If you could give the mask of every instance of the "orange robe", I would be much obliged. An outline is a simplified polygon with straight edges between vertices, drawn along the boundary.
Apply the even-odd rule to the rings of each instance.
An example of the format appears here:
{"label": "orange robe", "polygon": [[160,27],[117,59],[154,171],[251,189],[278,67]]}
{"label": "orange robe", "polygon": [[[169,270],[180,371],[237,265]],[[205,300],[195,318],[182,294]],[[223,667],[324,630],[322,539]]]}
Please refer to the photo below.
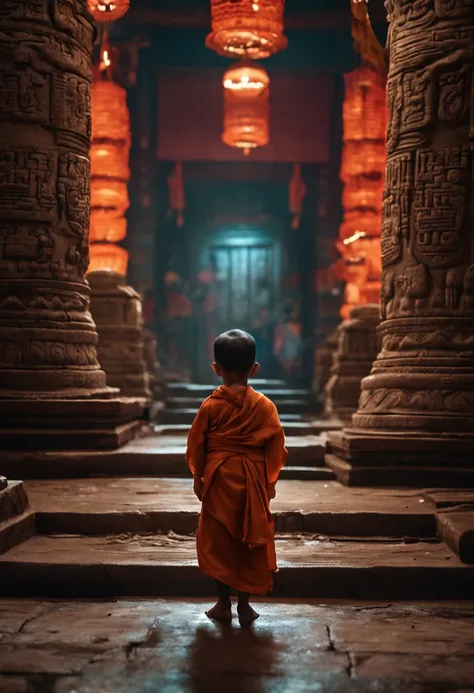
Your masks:
{"label": "orange robe", "polygon": [[265,595],[272,588],[272,573],[277,570],[274,537],[274,525],[269,506],[269,498],[273,495],[276,482],[287,457],[284,435],[276,407],[268,398],[249,387],[236,391],[221,385],[202,405],[189,432],[186,459],[193,476],[203,481],[202,507],[197,534],[197,551],[199,566],[205,573],[238,591],[258,595]]}

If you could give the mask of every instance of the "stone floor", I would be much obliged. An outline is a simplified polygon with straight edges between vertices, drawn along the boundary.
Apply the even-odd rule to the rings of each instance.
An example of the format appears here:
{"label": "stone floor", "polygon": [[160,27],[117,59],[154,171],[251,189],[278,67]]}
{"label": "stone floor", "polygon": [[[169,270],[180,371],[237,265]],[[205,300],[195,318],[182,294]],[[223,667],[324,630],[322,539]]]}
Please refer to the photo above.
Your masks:
{"label": "stone floor", "polygon": [[474,693],[474,603],[327,603],[269,600],[257,605],[262,617],[251,628],[243,631],[235,620],[232,625],[220,626],[209,621],[202,612],[211,602],[200,600],[132,600],[60,601],[4,600],[0,601],[0,692],[6,693],[279,693]]}

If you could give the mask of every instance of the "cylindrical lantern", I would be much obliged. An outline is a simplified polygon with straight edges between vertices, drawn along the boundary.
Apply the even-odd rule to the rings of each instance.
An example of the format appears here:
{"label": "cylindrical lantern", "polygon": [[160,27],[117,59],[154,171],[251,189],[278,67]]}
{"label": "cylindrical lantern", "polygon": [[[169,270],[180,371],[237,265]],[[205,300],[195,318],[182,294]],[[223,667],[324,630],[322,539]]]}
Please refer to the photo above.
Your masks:
{"label": "cylindrical lantern", "polygon": [[343,110],[343,147],[341,169],[341,179],[344,184],[343,198],[344,220],[340,227],[337,247],[344,260],[342,273],[347,282],[344,305],[340,314],[346,317],[355,300],[357,304],[376,301],[380,287],[380,244],[386,151],[385,143],[387,115],[384,78],[368,66],[362,66],[345,76],[345,98]]}
{"label": "cylindrical lantern", "polygon": [[104,209],[100,208],[91,210],[90,219],[90,231],[89,238],[90,242],[104,241],[113,242],[117,242],[122,240],[126,237],[127,223],[125,216],[116,216],[116,212],[111,209]]}
{"label": "cylindrical lantern", "polygon": [[222,141],[229,146],[240,148],[247,154],[251,149],[268,144],[269,140],[269,78],[265,70],[259,66],[243,63],[231,67],[225,74],[223,79],[224,105],[224,123]]}
{"label": "cylindrical lantern", "polygon": [[127,97],[126,90],[112,80],[104,79],[94,81],[92,89],[91,107],[92,113],[92,140],[110,140],[123,142],[130,146],[130,120],[129,111],[127,105]]}
{"label": "cylindrical lantern", "polygon": [[373,210],[381,215],[384,183],[383,178],[371,178],[362,176],[350,180],[344,187],[342,200],[344,209],[351,210]]}
{"label": "cylindrical lantern", "polygon": [[381,217],[379,213],[371,210],[359,210],[345,215],[344,219],[340,226],[339,233],[340,240],[344,241],[357,235],[358,236],[380,236],[381,232]]}
{"label": "cylindrical lantern", "polygon": [[102,22],[108,22],[116,20],[122,17],[129,10],[130,0],[88,0],[88,7],[95,21]]}
{"label": "cylindrical lantern", "polygon": [[341,174],[341,180],[345,183],[349,183],[356,177],[365,175],[370,176],[378,175],[380,177],[384,176],[386,160],[386,147],[384,141],[374,141],[367,140],[363,141],[349,141],[344,144],[342,153]]}
{"label": "cylindrical lantern", "polygon": [[95,243],[90,246],[90,260],[88,272],[92,272],[96,270],[113,270],[125,276],[127,271],[128,259],[129,255],[127,251],[120,247],[112,243]]}
{"label": "cylindrical lantern", "polygon": [[367,66],[362,66],[344,76],[345,90],[345,98],[343,108],[344,141],[367,140],[378,140],[384,142],[386,134],[388,114],[386,102],[385,82],[383,77]]}
{"label": "cylindrical lantern", "polygon": [[129,206],[129,200],[127,183],[121,180],[96,178],[92,174],[91,183],[91,209],[107,208],[115,210],[117,214],[125,214]]}
{"label": "cylindrical lantern", "polygon": [[90,153],[91,167],[94,176],[109,178],[116,178],[127,181],[130,177],[129,158],[129,150],[128,146],[121,145],[114,142],[93,142]]}
{"label": "cylindrical lantern", "polygon": [[265,58],[286,48],[287,40],[283,33],[284,29],[283,19],[284,9],[284,0],[211,0],[211,32],[206,39],[206,45],[219,54],[229,57],[235,56],[248,57],[254,59]]}
{"label": "cylindrical lantern", "polygon": [[119,85],[108,79],[101,79],[94,82],[92,92],[92,128],[91,173],[90,261],[89,272],[100,269],[112,269],[125,275],[127,267],[128,252],[113,243],[124,240],[127,226],[125,214],[129,206],[128,181],[130,176],[129,161],[129,153],[131,141],[130,130],[130,121],[125,90]]}

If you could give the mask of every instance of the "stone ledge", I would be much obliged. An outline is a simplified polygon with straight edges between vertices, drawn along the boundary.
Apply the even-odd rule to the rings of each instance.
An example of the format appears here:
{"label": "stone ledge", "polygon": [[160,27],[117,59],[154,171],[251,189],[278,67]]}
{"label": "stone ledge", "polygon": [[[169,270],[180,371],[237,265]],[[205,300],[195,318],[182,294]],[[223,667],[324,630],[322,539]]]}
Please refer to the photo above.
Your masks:
{"label": "stone ledge", "polygon": [[[212,596],[215,591],[214,582],[200,572],[196,564],[194,539],[153,536],[101,537],[43,537],[37,536],[0,557],[0,592],[4,595],[89,597],[138,595],[169,596]],[[356,542],[330,542],[310,541],[302,537],[298,540],[277,539],[277,554],[281,569],[275,576],[273,595],[303,598],[312,596],[343,599],[471,599],[474,580],[474,567],[463,565],[446,545]]]}
{"label": "stone ledge", "polygon": [[29,539],[35,534],[35,514],[28,510],[21,514],[4,522],[0,522],[0,554],[4,553]]}
{"label": "stone ledge", "polygon": [[364,466],[385,467],[389,465],[424,467],[423,466],[449,467],[455,454],[456,467],[467,467],[474,471],[474,433],[461,435],[427,435],[422,432],[403,431],[398,433],[369,430],[365,431],[348,427],[340,431],[332,431],[327,433],[327,444],[329,452],[340,457],[349,462],[354,466]]}
{"label": "stone ledge", "polygon": [[460,560],[467,564],[474,564],[474,506],[464,509],[462,505],[460,507],[439,512],[436,517],[439,535],[442,540],[459,556]]}
{"label": "stone ledge", "polygon": [[31,537],[35,531],[35,514],[30,510],[28,496],[26,490],[22,481],[9,481],[7,487],[0,492],[0,554],[5,552],[20,543]]}
{"label": "stone ledge", "polygon": [[[12,451],[25,450],[37,451],[42,450],[70,450],[74,449],[93,450],[115,450],[129,441],[138,433],[142,426],[142,422],[138,421],[131,422],[106,428],[76,429],[71,430],[55,428],[48,429],[42,428],[31,428],[27,430],[11,429],[0,429],[0,445],[6,450]],[[9,464],[8,453],[4,452],[5,472],[11,474],[12,468]],[[20,476],[26,476],[22,472]]]}
{"label": "stone ledge", "polygon": [[17,516],[22,514],[28,510],[29,502],[26,490],[22,481],[9,481],[7,486],[4,490],[0,491],[0,523],[8,521]]}
{"label": "stone ledge", "polygon": [[111,422],[117,425],[128,422],[141,416],[144,405],[144,399],[120,397],[111,399],[34,399],[30,400],[8,399],[0,400],[2,427],[9,428],[20,426],[26,428],[46,425],[52,427],[51,422],[63,422],[71,428],[101,428],[105,422]]}
{"label": "stone ledge", "polygon": [[[326,464],[335,474],[339,482],[347,486],[360,487],[400,487],[421,488],[431,486],[459,488],[474,486],[474,469],[463,467],[435,466],[395,465],[390,463],[374,465],[363,463],[363,458],[357,460],[357,464],[348,461],[337,455],[327,454],[325,460]],[[382,451],[381,460],[385,457]]]}
{"label": "stone ledge", "polygon": [[[2,456],[2,471],[8,476],[16,476],[25,479],[69,478],[95,476],[145,475],[161,477],[189,477],[190,473],[185,462],[186,438],[182,436],[171,437],[167,440],[165,436],[151,435],[129,441],[125,440],[122,446],[109,444],[113,430],[104,432],[108,437],[100,439],[101,431],[84,431],[84,438],[79,437],[77,432],[55,432],[58,438],[63,435],[66,440],[62,450],[28,450],[4,452]],[[311,435],[306,439],[298,437],[288,441],[289,455],[289,465],[312,468],[317,467],[324,469],[325,439]],[[126,428],[125,433],[130,434],[143,428],[141,422],[133,422],[134,429],[130,431]],[[71,444],[76,441],[76,453],[70,450]],[[327,470],[322,474],[327,477]],[[119,427],[117,434],[122,432]]]}

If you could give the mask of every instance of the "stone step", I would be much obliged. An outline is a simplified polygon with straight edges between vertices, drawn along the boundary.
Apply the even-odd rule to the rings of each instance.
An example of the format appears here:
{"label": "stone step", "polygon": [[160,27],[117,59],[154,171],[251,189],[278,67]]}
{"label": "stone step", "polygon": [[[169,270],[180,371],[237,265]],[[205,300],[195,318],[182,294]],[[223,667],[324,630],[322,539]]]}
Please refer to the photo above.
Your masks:
{"label": "stone step", "polygon": [[[277,407],[280,415],[285,414],[303,414],[310,409],[310,402],[306,399],[287,398],[281,399],[274,397],[271,399]],[[167,410],[193,410],[196,414],[204,399],[197,397],[191,397],[168,397],[165,402]]]}
{"label": "stone step", "polygon": [[[0,557],[0,593],[4,596],[104,597],[109,596],[212,596],[215,591],[214,582],[199,571],[196,563],[194,539],[174,536],[141,536],[83,537],[58,535],[33,537]],[[279,597],[388,600],[397,599],[473,599],[474,566],[463,565],[445,544],[359,541],[321,541],[302,536],[296,539],[277,539],[277,552],[280,569],[275,576],[273,595]]]}
{"label": "stone step", "polygon": [[[34,452],[10,453],[2,462],[2,468],[5,474],[10,475],[14,474],[24,479],[80,478],[91,476],[144,475],[158,477],[189,477],[189,471],[185,462],[186,440],[182,435],[166,437],[154,434],[137,439],[117,450],[105,452]],[[321,436],[287,438],[288,464],[293,466],[324,467],[325,437]]]}
{"label": "stone step", "polygon": [[[202,384],[194,383],[173,382],[167,383],[167,391],[172,396],[195,396],[203,399],[209,396],[222,383],[216,379],[215,383]],[[307,394],[312,395],[311,390],[290,388],[283,380],[252,379],[249,384],[256,390],[268,396],[276,392],[282,395],[289,393]]]}
{"label": "stone step", "polygon": [[[171,424],[186,425],[190,426],[195,418],[197,411],[197,407],[195,408],[188,408],[172,409],[166,408],[161,417],[160,418],[160,423],[167,425]],[[284,427],[288,423],[301,423],[305,421],[304,417],[302,416],[303,412],[296,413],[280,412],[280,420]]]}
{"label": "stone step", "polygon": [[329,469],[325,467],[297,466],[293,465],[293,466],[286,465],[282,470],[280,475],[280,479],[295,480],[322,481],[331,481],[336,480],[335,474]]}
{"label": "stone step", "polygon": [[[474,486],[474,468],[462,466],[455,466],[455,456],[453,465],[440,466],[430,465],[421,466],[406,463],[402,464],[380,464],[374,466],[369,464],[363,465],[349,463],[337,455],[328,453],[325,458],[326,465],[333,471],[340,482],[353,487],[359,486],[388,487],[403,487],[419,488],[437,486],[448,488],[465,488]],[[384,460],[383,453],[379,459]]]}
{"label": "stone step", "polygon": [[[335,420],[315,419],[301,420],[300,416],[300,420],[283,422],[282,421],[286,437],[296,437],[312,435],[319,435],[326,432],[340,430],[342,427],[342,422]],[[154,429],[157,434],[162,435],[174,436],[178,435],[187,436],[191,424],[174,424],[162,424],[156,425]]]}
{"label": "stone step", "polygon": [[[253,380],[251,384],[254,389],[264,394],[271,399],[298,399],[314,400],[314,393],[306,389],[287,388],[284,384],[276,384],[271,386],[265,385],[257,386]],[[185,384],[180,384],[170,384],[167,388],[167,395],[172,398],[179,397],[189,397],[198,398],[202,401],[213,393],[218,386],[217,382],[215,385]]]}
{"label": "stone step", "polygon": [[[188,534],[196,530],[200,504],[193,492],[191,479],[118,478],[107,478],[25,482],[31,505],[36,514],[37,531],[42,534],[53,533],[91,534],[161,532],[172,531],[179,534]],[[352,491],[332,481],[298,481],[283,479],[278,482],[276,497],[271,504],[278,532],[308,532],[328,536],[357,536],[433,538],[437,535],[434,509],[419,496],[400,491],[384,491],[360,489]]]}

